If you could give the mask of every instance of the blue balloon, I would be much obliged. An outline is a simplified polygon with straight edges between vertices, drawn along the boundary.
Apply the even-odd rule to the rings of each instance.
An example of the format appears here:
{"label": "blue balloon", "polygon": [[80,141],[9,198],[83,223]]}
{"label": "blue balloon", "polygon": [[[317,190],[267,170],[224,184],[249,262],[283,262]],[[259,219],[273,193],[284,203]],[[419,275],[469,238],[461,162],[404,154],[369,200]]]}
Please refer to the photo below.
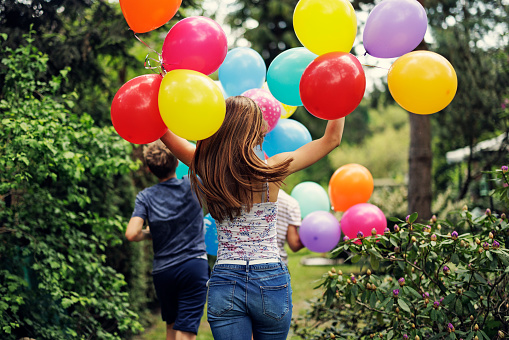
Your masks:
{"label": "blue balloon", "polygon": [[265,136],[262,148],[269,158],[270,157],[283,152],[291,152],[312,141],[311,135],[306,127],[298,121],[291,119],[280,119],[274,129]]}
{"label": "blue balloon", "polygon": [[272,95],[279,101],[285,104],[293,106],[299,106],[303,105],[300,96],[299,86],[302,75],[307,66],[318,56],[303,47],[298,47],[287,50],[276,56],[269,66],[267,74],[267,84]]}
{"label": "blue balloon", "polygon": [[215,221],[209,213],[204,218],[205,241],[206,248],[206,252],[210,255],[217,256],[218,246],[218,242],[217,227]]}
{"label": "blue balloon", "polygon": [[330,201],[327,193],[323,187],[318,184],[314,182],[307,181],[301,183],[294,187],[290,195],[297,200],[299,204],[301,211],[301,217],[304,218],[309,214],[316,211],[323,211],[330,212]]}
{"label": "blue balloon", "polygon": [[265,82],[266,72],[267,69],[264,61],[260,54],[251,48],[243,47],[239,47],[233,49],[228,52],[223,62],[218,71],[218,77],[227,96],[236,96],[241,94],[248,90],[256,88],[261,88]]}

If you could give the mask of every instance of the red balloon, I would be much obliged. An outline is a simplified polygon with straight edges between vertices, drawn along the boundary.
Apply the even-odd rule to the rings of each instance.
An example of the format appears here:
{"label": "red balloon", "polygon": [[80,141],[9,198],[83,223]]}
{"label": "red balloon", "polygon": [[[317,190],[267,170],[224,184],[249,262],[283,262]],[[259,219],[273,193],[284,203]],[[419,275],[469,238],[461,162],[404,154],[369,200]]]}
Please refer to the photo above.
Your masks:
{"label": "red balloon", "polygon": [[160,85],[163,78],[160,74],[149,74],[136,77],[128,81],[117,91],[112,102],[111,109],[111,117],[114,128],[121,137],[130,142],[136,144],[145,144],[150,143],[162,137],[168,129],[161,117],[158,104],[158,98]]}
{"label": "red balloon", "polygon": [[337,119],[345,116],[353,112],[360,103],[364,95],[366,84],[366,78],[362,66],[356,57],[349,53],[341,52],[330,52],[317,57],[304,71],[300,83],[300,94],[303,105],[311,114],[319,118],[329,120]]}

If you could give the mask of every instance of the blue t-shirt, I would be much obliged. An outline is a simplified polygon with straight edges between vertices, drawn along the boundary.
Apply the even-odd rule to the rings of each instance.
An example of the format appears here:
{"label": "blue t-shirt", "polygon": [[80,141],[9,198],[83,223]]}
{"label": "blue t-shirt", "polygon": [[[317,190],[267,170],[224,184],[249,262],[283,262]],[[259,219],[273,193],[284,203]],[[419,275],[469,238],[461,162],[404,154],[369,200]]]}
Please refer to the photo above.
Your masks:
{"label": "blue t-shirt", "polygon": [[152,236],[154,255],[152,274],[155,274],[171,266],[176,265],[191,258],[206,257],[206,248],[204,238],[203,213],[198,200],[191,188],[188,177],[181,179],[173,178],[145,189],[137,194],[132,217],[139,217],[148,222]]}

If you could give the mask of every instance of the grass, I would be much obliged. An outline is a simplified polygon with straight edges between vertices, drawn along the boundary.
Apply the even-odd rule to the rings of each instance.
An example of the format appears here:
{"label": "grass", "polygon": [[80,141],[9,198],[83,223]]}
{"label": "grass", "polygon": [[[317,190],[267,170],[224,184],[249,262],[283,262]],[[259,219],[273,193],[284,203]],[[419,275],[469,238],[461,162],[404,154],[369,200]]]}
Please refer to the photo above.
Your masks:
{"label": "grass", "polygon": [[[309,306],[309,300],[321,295],[321,289],[314,289],[318,284],[323,275],[327,273],[331,266],[302,266],[301,259],[309,257],[318,257],[322,255],[314,253],[305,248],[294,254],[287,248],[289,263],[288,267],[291,275],[291,281],[293,293],[292,297],[293,301],[293,315],[303,315]],[[154,315],[157,320],[154,326],[141,335],[135,338],[135,340],[164,340],[166,336],[166,324],[162,322],[159,315]],[[197,335],[197,340],[213,340],[212,334],[208,323],[206,319],[206,309]],[[334,266],[345,273],[358,272],[359,268],[355,266],[344,265]],[[293,340],[301,339],[297,337],[292,337],[291,330],[288,339]]]}

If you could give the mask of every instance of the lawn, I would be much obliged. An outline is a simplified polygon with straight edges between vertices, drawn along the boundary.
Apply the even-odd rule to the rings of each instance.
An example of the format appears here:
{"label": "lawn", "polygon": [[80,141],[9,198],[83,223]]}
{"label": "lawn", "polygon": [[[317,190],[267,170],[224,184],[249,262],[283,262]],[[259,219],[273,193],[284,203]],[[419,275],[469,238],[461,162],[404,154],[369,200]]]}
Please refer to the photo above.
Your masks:
{"label": "lawn", "polygon": [[[321,295],[321,290],[314,288],[322,277],[331,267],[330,265],[324,266],[314,265],[316,266],[303,266],[300,261],[305,258],[316,257],[321,257],[323,254],[314,253],[306,249],[303,249],[296,253],[293,253],[287,249],[289,256],[289,270],[291,275],[293,295],[293,316],[303,314],[308,307],[308,301],[313,298]],[[140,336],[135,340],[164,340],[166,335],[166,324],[159,320],[155,325]],[[206,318],[205,311],[196,340],[212,340],[213,338]],[[336,269],[340,269],[345,273],[358,272],[358,267],[345,265],[336,266]],[[300,339],[297,337],[292,337],[291,331],[288,339],[295,340]],[[160,320],[158,314],[156,319]]]}

